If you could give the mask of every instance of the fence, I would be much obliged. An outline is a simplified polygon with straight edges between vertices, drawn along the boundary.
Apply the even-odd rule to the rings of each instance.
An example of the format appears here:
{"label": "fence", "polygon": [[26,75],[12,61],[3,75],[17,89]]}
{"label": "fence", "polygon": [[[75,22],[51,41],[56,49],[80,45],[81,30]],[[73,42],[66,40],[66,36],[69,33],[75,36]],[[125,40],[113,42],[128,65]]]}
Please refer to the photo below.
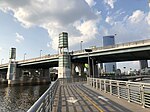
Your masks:
{"label": "fence", "polygon": [[122,98],[126,100],[128,100],[128,102],[132,102],[142,105],[143,107],[147,107],[150,108],[150,84],[146,83],[134,82],[125,81],[121,81],[105,79],[91,78],[87,78],[87,81],[88,85],[92,86],[92,87],[101,91],[104,91],[105,93],[109,93],[109,94],[117,96],[118,98]]}
{"label": "fence", "polygon": [[52,106],[54,101],[54,97],[58,86],[59,84],[59,80],[58,79],[53,83],[51,85],[47,90],[34,104],[35,105],[31,105],[33,106],[26,112],[51,112],[52,110]]}
{"label": "fence", "polygon": [[69,79],[71,78],[67,79],[65,78],[61,78],[59,79],[58,79],[53,83],[51,85],[45,93],[37,100],[27,112],[50,112],[52,111],[52,107],[53,105],[54,99],[57,89],[60,83],[61,85],[64,84],[76,82],[82,82],[86,81],[86,78],[79,78]]}

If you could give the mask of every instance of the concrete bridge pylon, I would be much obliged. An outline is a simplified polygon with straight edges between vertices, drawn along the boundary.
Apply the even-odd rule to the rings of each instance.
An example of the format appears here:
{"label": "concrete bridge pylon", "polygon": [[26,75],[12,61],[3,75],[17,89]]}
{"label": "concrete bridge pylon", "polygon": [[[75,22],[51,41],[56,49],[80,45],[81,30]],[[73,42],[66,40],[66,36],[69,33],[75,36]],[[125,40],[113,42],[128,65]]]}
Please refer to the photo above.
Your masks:
{"label": "concrete bridge pylon", "polygon": [[62,78],[69,79],[71,78],[71,58],[69,53],[68,44],[68,33],[64,32],[63,32],[59,34],[59,47],[58,45],[59,51],[59,58],[58,73],[58,78]]}

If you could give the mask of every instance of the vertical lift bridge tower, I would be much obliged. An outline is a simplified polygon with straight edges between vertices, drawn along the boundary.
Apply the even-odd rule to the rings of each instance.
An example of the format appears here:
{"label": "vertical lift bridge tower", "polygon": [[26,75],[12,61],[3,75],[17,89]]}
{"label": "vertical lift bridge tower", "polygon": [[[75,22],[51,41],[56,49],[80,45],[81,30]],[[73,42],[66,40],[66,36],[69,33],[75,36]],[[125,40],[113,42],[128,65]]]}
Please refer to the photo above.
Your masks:
{"label": "vertical lift bridge tower", "polygon": [[58,78],[69,79],[71,78],[71,63],[70,56],[68,48],[68,33],[64,32],[63,32],[59,34],[59,47],[58,45],[59,52],[59,63],[58,74]]}

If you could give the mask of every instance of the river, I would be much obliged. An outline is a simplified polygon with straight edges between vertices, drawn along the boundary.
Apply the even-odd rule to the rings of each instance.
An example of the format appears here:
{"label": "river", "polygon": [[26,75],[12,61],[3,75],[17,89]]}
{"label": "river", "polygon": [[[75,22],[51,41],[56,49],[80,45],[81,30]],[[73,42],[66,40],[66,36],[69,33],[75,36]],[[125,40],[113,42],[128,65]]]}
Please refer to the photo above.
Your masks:
{"label": "river", "polygon": [[26,86],[14,86],[0,85],[0,112],[26,112],[34,103],[47,89],[49,87],[48,83],[47,85],[42,85]]}

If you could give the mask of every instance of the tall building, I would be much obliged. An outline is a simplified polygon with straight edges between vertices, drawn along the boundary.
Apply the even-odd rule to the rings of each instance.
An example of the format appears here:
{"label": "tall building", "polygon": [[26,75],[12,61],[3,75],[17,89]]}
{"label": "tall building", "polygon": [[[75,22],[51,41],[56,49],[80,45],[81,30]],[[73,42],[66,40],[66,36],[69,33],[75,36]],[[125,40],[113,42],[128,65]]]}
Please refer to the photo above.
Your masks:
{"label": "tall building", "polygon": [[[115,45],[115,41],[114,36],[103,36],[103,46],[105,47],[106,46]],[[111,62],[113,63],[104,63],[105,72],[107,73],[111,73],[116,71],[116,62]]]}

